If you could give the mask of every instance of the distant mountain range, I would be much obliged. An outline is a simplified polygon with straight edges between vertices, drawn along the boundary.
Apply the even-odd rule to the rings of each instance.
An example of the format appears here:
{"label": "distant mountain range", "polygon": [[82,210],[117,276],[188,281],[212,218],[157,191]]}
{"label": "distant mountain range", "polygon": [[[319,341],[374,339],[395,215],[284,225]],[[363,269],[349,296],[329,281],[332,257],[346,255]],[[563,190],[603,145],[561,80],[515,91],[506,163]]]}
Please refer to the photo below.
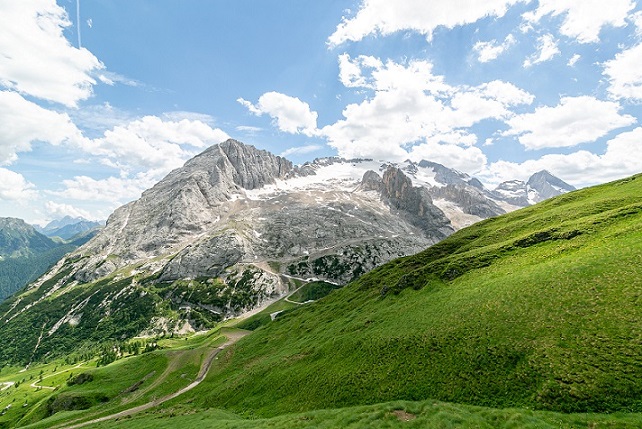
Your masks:
{"label": "distant mountain range", "polygon": [[[0,218],[0,302],[43,274],[62,257],[85,243],[95,235],[96,229],[101,224],[94,222],[89,222],[84,219],[67,217],[59,221],[55,221],[43,228],[34,227],[20,219],[12,218]],[[45,233],[40,233],[39,229]]]}
{"label": "distant mountain range", "polygon": [[44,227],[34,226],[37,231],[49,237],[59,237],[66,240],[70,239],[75,236],[103,226],[103,223],[94,221],[89,221],[81,217],[76,217],[66,216],[61,219],[51,221]]}
{"label": "distant mountain range", "polygon": [[[361,159],[322,158],[298,167],[283,158],[230,139],[201,153],[142,194],[141,198],[117,209],[94,238],[66,257],[30,287],[28,295],[18,294],[3,307],[4,331],[14,325],[45,326],[47,334],[33,352],[39,332],[25,332],[20,341],[30,345],[29,353],[37,355],[64,350],[81,339],[99,341],[105,338],[122,338],[164,332],[184,332],[205,329],[223,319],[238,315],[281,297],[298,282],[316,278],[343,285],[391,259],[419,252],[461,228],[573,188],[546,172],[536,173],[525,186],[527,198],[505,192],[507,183],[488,191],[479,180],[430,161],[393,163]],[[44,227],[47,233],[59,235],[76,220],[70,219]]]}

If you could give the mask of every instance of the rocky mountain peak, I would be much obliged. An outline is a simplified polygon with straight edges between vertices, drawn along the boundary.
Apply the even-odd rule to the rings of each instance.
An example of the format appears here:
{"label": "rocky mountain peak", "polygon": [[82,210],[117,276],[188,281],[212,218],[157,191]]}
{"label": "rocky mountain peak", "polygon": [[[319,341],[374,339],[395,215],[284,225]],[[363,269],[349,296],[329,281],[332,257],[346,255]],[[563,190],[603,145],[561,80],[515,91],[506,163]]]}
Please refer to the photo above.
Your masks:
{"label": "rocky mountain peak", "polygon": [[501,200],[521,207],[530,205],[561,194],[575,190],[575,188],[550,173],[546,169],[533,174],[526,182],[519,180],[513,180],[504,182],[498,185],[491,193],[492,196]]}
{"label": "rocky mountain peak", "polygon": [[260,188],[270,183],[273,183],[276,178],[285,178],[287,174],[291,172],[293,168],[293,164],[284,158],[272,154],[264,150],[258,150],[253,146],[244,144],[232,139],[229,139],[219,145],[220,150],[225,156],[232,166],[232,178],[235,183],[245,189],[250,190]]}
{"label": "rocky mountain peak", "polygon": [[529,179],[527,183],[529,190],[533,190],[537,192],[538,198],[534,200],[538,202],[566,192],[569,192],[575,190],[575,188],[550,173],[546,169],[533,174]]}

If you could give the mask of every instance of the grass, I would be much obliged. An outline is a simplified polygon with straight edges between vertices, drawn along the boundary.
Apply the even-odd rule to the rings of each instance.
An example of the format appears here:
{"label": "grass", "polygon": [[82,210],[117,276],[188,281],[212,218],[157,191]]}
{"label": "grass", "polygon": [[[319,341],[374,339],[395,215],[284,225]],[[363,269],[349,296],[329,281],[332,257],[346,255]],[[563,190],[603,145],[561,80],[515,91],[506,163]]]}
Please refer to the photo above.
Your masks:
{"label": "grass", "polygon": [[[204,357],[208,351],[226,341],[224,336],[232,328],[223,328],[189,337],[166,338],[159,341],[160,350],[118,360],[106,366],[97,368],[93,361],[79,367],[58,362],[36,366],[22,373],[18,368],[7,368],[2,371],[0,382],[36,378],[42,370],[45,375],[41,385],[55,387],[56,390],[32,388],[27,381],[0,393],[0,408],[14,403],[0,419],[0,428],[18,427],[50,428],[59,425],[66,425],[78,418],[85,420],[127,409],[179,390],[192,382],[196,377]],[[92,374],[91,381],[78,385],[68,386],[67,380],[82,373]],[[55,377],[46,377],[55,370]],[[29,404],[22,408],[23,403]]]}
{"label": "grass", "polygon": [[254,330],[269,323],[271,320],[271,314],[278,312],[285,312],[298,307],[296,303],[288,302],[284,297],[275,302],[256,314],[252,316],[234,323],[234,326],[240,329]]}
{"label": "grass", "polygon": [[419,401],[431,398],[449,402],[501,408],[515,407],[567,412],[642,411],[642,201],[642,176],[566,195],[533,207],[475,225],[415,256],[391,262],[317,302],[292,310],[244,339],[219,360],[204,383],[190,393],[194,409],[224,408],[244,416],[267,417],[312,410],[378,403],[401,399]]}
{"label": "grass", "polygon": [[289,299],[295,302],[304,303],[317,300],[326,296],[336,289],[337,289],[341,286],[322,281],[314,281],[316,282],[311,282],[303,286],[290,296]]}
{"label": "grass", "polygon": [[425,428],[518,429],[627,428],[638,428],[642,426],[642,414],[565,414],[519,409],[496,409],[430,401],[415,402],[405,401],[395,401],[380,404],[329,410],[318,410],[263,419],[244,419],[223,410],[209,410],[191,414],[183,414],[186,410],[179,408],[169,408],[157,410],[139,416],[93,425],[98,429],[106,429],[126,427],[130,429],[143,429],[147,428],[164,429],[173,429],[178,427],[186,429],[194,429],[206,427],[212,429],[240,429],[353,428]]}

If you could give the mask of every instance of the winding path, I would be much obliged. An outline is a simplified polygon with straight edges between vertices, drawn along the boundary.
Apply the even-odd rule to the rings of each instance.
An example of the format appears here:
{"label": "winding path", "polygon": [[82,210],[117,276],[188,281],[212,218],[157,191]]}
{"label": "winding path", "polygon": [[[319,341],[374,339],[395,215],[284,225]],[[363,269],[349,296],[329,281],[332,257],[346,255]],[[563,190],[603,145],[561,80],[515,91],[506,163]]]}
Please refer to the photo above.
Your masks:
{"label": "winding path", "polygon": [[35,388],[45,389],[52,390],[56,390],[58,386],[44,386],[37,383],[40,383],[45,379],[56,376],[63,373],[67,372],[72,371],[81,367],[86,363],[81,363],[71,368],[70,368],[51,374],[42,377],[42,379],[37,380],[30,384],[30,387]]}
{"label": "winding path", "polygon": [[177,397],[199,385],[204,379],[211,366],[213,361],[217,355],[227,347],[234,343],[247,334],[247,332],[235,332],[226,334],[228,341],[222,345],[210,351],[205,359],[195,380],[187,386],[173,393],[163,397],[123,411],[70,426],[66,426],[66,429],[74,429],[83,427],[88,425],[128,416],[153,408],[161,404]]}

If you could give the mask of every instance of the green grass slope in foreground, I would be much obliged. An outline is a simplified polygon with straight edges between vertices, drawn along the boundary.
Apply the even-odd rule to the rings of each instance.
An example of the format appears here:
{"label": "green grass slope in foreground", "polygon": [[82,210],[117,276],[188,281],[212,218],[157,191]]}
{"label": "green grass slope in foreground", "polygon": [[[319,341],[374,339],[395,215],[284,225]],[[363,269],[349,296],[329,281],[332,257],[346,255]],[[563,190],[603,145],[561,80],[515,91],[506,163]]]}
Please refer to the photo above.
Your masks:
{"label": "green grass slope in foreground", "polygon": [[396,401],[386,403],[329,410],[317,410],[262,419],[244,419],[223,410],[210,410],[182,415],[185,410],[180,408],[150,411],[146,414],[91,425],[92,429],[126,428],[131,429],[203,429],[295,429],[300,428],[333,429],[424,428],[493,429],[566,429],[589,428],[593,429],[608,428],[633,429],[642,427],[642,414],[623,413],[609,414],[564,414],[552,412],[517,409],[496,409],[457,404],[443,403],[435,401],[410,402],[405,401]]}
{"label": "green grass slope in foreground", "polygon": [[247,416],[268,417],[286,413],[378,403],[395,400],[436,400],[485,406],[533,408],[566,412],[642,411],[642,175],[569,194],[526,209],[476,224],[417,255],[391,262],[321,300],[289,312],[242,340],[220,359],[203,384],[187,394],[191,406],[222,408]]}

